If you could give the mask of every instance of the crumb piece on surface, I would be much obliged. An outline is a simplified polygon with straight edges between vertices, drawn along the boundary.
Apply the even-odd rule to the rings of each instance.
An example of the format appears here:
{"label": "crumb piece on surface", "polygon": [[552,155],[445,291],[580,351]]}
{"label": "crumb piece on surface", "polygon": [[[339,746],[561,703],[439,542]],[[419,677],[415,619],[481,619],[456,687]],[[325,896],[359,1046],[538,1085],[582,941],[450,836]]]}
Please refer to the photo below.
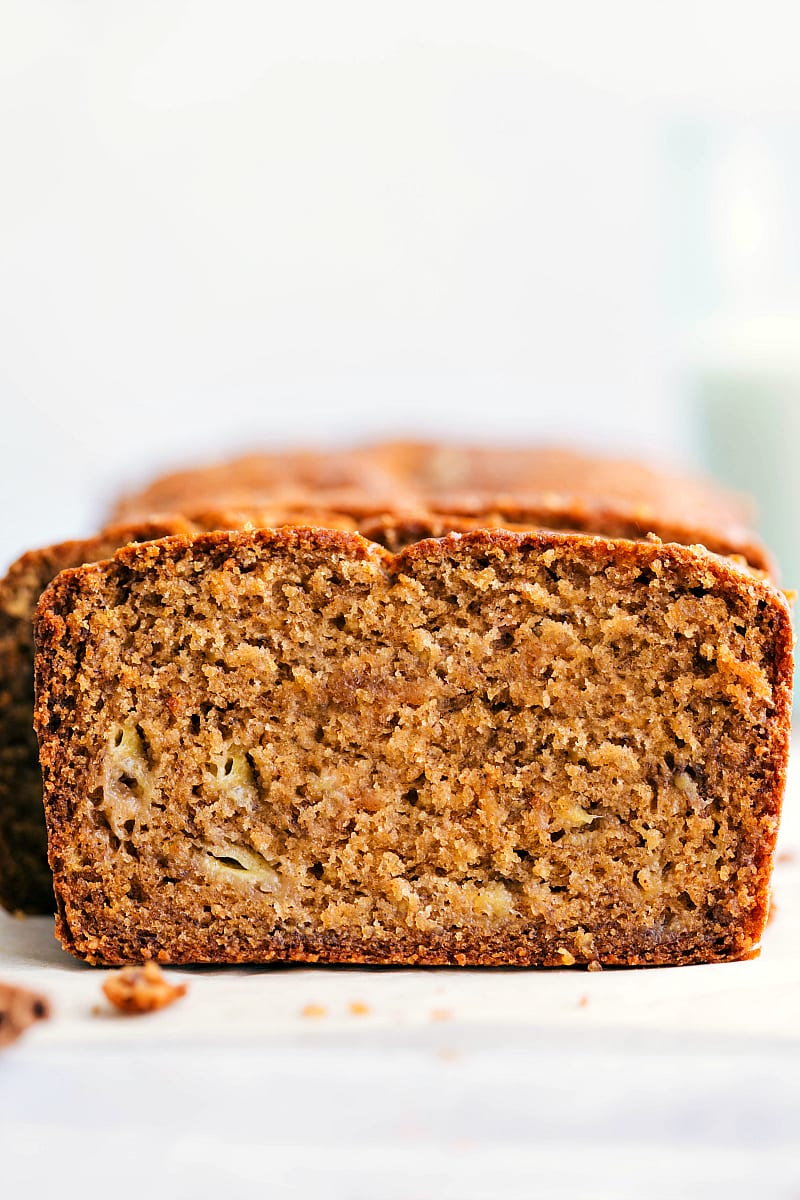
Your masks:
{"label": "crumb piece on surface", "polygon": [[168,982],[159,966],[155,962],[149,961],[141,966],[129,966],[109,975],[102,985],[103,991],[110,1002],[121,1011],[130,1014],[139,1014],[154,1011],[167,1006],[186,994],[187,984],[172,985]]}
{"label": "crumb piece on surface", "polygon": [[596,960],[593,960],[588,963],[587,969],[591,972],[598,972],[603,970],[602,966],[600,962]]}
{"label": "crumb piece on surface", "polygon": [[304,1018],[317,1019],[327,1016],[327,1008],[319,1004],[309,1003],[302,1008],[301,1014]]}
{"label": "crumb piece on surface", "polygon": [[797,852],[792,850],[785,850],[777,854],[776,859],[776,863],[783,865],[789,865],[794,864],[797,860]]}
{"label": "crumb piece on surface", "polygon": [[451,1020],[453,1015],[451,1009],[442,1008],[438,1008],[431,1011],[431,1018],[433,1021],[440,1022]]}
{"label": "crumb piece on surface", "polygon": [[10,984],[0,983],[0,1047],[12,1044],[31,1024],[50,1017],[50,1007],[46,997],[25,988]]}
{"label": "crumb piece on surface", "polygon": [[358,1016],[363,1016],[369,1014],[370,1010],[369,1006],[365,1003],[360,1001],[354,1001],[349,1004],[349,1011],[351,1015]]}
{"label": "crumb piece on surface", "polygon": [[578,1002],[578,1006],[581,1008],[586,1008],[589,1002],[589,998],[587,994],[582,994]]}

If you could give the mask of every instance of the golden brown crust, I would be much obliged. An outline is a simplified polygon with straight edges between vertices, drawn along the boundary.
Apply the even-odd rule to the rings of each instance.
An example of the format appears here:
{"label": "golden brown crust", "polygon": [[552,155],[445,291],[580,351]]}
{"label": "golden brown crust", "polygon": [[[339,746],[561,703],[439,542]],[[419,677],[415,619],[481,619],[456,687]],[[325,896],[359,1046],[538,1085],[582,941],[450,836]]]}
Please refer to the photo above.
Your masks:
{"label": "golden brown crust", "polygon": [[312,505],[352,516],[362,530],[365,519],[393,513],[411,519],[415,513],[441,518],[445,522],[469,521],[482,525],[558,529],[637,539],[652,532],[662,540],[704,545],[718,554],[743,556],[752,566],[775,575],[775,564],[753,529],[752,507],[747,499],[711,483],[636,463],[548,447],[508,448],[389,442],[341,450],[265,453],[168,475],[119,503],[115,515],[129,518],[155,512],[193,512],[199,505],[248,509],[267,503],[302,512]]}
{"label": "golden brown crust", "polygon": [[[208,534],[192,538],[176,537],[120,550],[113,561],[61,573],[40,600],[37,619],[37,688],[36,729],[40,740],[51,855],[59,910],[58,933],[67,948],[92,962],[114,963],[153,958],[166,962],[264,962],[274,960],[482,965],[513,964],[569,965],[573,963],[652,964],[719,961],[756,954],[766,915],[769,878],[786,768],[791,690],[792,646],[790,619],[785,599],[775,588],[729,562],[703,552],[680,546],[561,534],[519,534],[486,530],[416,543],[396,557],[353,533],[303,528],[290,530]],[[668,884],[684,907],[673,925],[649,918],[638,925],[627,917],[624,896],[641,898],[638,891],[625,892],[605,911],[599,903],[582,907],[583,921],[558,922],[559,901],[525,919],[494,918],[492,905],[505,894],[496,872],[489,876],[488,890],[478,896],[480,918],[459,919],[448,929],[419,910],[414,929],[408,926],[408,913],[391,927],[392,906],[382,899],[384,917],[367,930],[362,920],[325,926],[320,920],[286,924],[264,917],[264,895],[251,910],[244,901],[234,903],[229,885],[201,884],[179,845],[167,852],[168,872],[175,878],[164,883],[164,899],[135,880],[137,859],[150,853],[147,830],[129,849],[110,850],[105,862],[89,855],[83,867],[75,849],[85,835],[94,846],[90,822],[95,803],[90,796],[97,780],[94,746],[101,746],[110,717],[97,717],[97,732],[81,723],[88,720],[87,696],[113,710],[117,693],[107,688],[116,668],[105,664],[109,636],[125,628],[111,610],[124,614],[131,597],[148,594],[158,581],[178,603],[190,592],[193,606],[208,596],[226,597],[222,616],[212,617],[224,629],[229,604],[233,613],[247,578],[260,587],[258,571],[275,568],[276,600],[287,586],[294,596],[298,571],[312,579],[328,565],[350,580],[344,597],[377,595],[370,620],[386,620],[383,638],[392,637],[395,624],[404,619],[402,605],[381,618],[382,604],[398,604],[390,595],[391,587],[409,587],[409,595],[418,595],[420,586],[433,598],[425,612],[436,613],[474,612],[475,638],[481,629],[493,637],[491,620],[457,597],[436,599],[439,577],[454,580],[447,587],[456,587],[462,578],[480,590],[485,576],[499,572],[508,581],[502,594],[512,596],[517,576],[536,604],[545,602],[545,587],[550,587],[550,605],[561,604],[560,612],[570,612],[568,597],[580,583],[583,607],[607,587],[611,601],[599,601],[597,628],[587,626],[582,643],[573,642],[591,666],[590,686],[605,704],[613,697],[602,692],[607,676],[594,670],[602,641],[592,651],[591,642],[604,628],[627,628],[617,615],[621,596],[630,595],[633,616],[641,599],[651,602],[652,620],[667,618],[665,629],[675,628],[676,664],[700,655],[695,675],[648,680],[643,698],[653,715],[664,719],[664,744],[677,748],[694,741],[708,774],[707,786],[714,797],[715,826],[725,827],[721,833],[711,833],[711,818],[702,816],[707,798],[699,797],[690,769],[673,762],[676,782],[659,783],[670,804],[687,804],[687,829],[703,830],[709,844],[697,842],[697,865],[687,849],[685,863],[671,859],[663,870],[685,872],[680,886]],[[423,670],[418,682],[401,672],[371,679],[362,666],[351,680],[333,675],[325,686],[322,702],[359,715],[353,730],[373,711],[379,727],[385,720],[377,710],[388,703],[391,714],[395,693],[412,706],[409,712],[423,711],[440,693],[447,698],[441,713],[457,714],[470,697],[480,697],[483,685],[458,683],[469,662],[461,660],[449,657],[445,676]],[[624,737],[583,762],[585,750],[573,761],[565,750],[558,759],[568,772],[598,771],[601,761],[619,761],[638,775],[636,761],[624,747]],[[638,678],[637,660],[630,659],[616,632],[608,645],[626,686]],[[594,895],[590,864],[612,870],[611,859],[581,859],[581,881],[572,882],[578,898],[584,886]],[[199,702],[198,695],[172,690],[175,722],[188,721],[191,705]],[[529,698],[519,713],[542,712],[541,730],[559,729],[560,715],[550,718],[540,699],[532,709]],[[141,674],[149,658],[133,671],[140,709],[151,684]],[[659,831],[643,834],[647,843],[677,832],[666,809]],[[157,742],[164,730],[144,715],[143,739]],[[125,883],[116,865],[123,852],[134,865],[130,883]],[[261,859],[262,890],[273,888],[275,871]],[[363,792],[365,830],[375,820],[370,793]],[[659,710],[661,687],[687,699],[675,707],[672,699]],[[283,632],[283,646],[303,644],[286,640],[286,619],[276,611],[270,617]],[[298,665],[300,687],[313,695],[314,679]],[[365,624],[353,645],[370,648],[373,635]],[[425,630],[435,630],[432,616],[422,618],[420,647],[427,645]],[[515,860],[516,889],[527,879],[525,863]],[[482,720],[491,720],[491,690],[481,703]],[[552,583],[548,583],[550,553],[561,564]],[[705,628],[719,628],[719,649],[709,643]],[[643,879],[638,850],[631,849],[633,869]],[[409,754],[426,752],[424,739],[410,744]],[[246,722],[248,710],[230,710],[232,720]],[[610,825],[610,837],[622,836],[628,825]],[[379,753],[366,741],[355,757]],[[342,615],[327,630],[347,629],[347,619]],[[290,595],[286,612],[303,622]],[[343,902],[336,883],[327,903]],[[549,636],[555,646],[562,637],[554,623]],[[126,888],[140,889],[132,906]],[[286,585],[280,584],[282,563],[287,563]],[[121,837],[138,837],[139,833],[128,834],[112,821]],[[524,670],[518,686],[531,690]],[[163,659],[165,670],[172,670],[172,653]],[[184,742],[182,752],[187,762],[192,743]],[[627,729],[636,730],[636,713],[632,712]],[[678,720],[680,737],[666,726]],[[459,832],[453,845],[460,846],[467,834]],[[575,671],[563,659],[564,677]],[[646,741],[653,738],[647,727],[639,731]],[[593,731],[602,739],[606,731],[595,724]],[[700,871],[696,885],[690,871]],[[219,687],[230,687],[221,675]],[[252,773],[245,789],[255,785]],[[547,789],[544,775],[537,786]],[[440,818],[431,816],[434,831]],[[636,885],[647,892],[648,881]],[[153,619],[166,610],[159,606]],[[728,646],[726,621],[731,626]],[[645,622],[642,636],[650,636]],[[108,837],[101,828],[96,837]],[[314,737],[308,743],[314,753]],[[139,817],[130,819],[132,829]]]}

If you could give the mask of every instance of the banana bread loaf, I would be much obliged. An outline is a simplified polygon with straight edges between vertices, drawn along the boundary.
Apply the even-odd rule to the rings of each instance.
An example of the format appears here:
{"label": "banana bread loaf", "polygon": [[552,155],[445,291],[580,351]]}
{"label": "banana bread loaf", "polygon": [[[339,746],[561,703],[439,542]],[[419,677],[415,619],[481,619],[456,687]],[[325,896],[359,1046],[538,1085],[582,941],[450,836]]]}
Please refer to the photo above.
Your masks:
{"label": "banana bread loaf", "polygon": [[[618,536],[643,536],[652,529],[671,541],[702,541],[722,553],[739,554],[757,567],[772,570],[767,551],[747,529],[748,503],[710,485],[680,479],[639,466],[552,450],[503,451],[403,443],[389,443],[336,452],[259,455],[163,479],[119,508],[130,520],[86,541],[45,548],[23,556],[0,582],[0,905],[29,912],[52,909],[52,883],[46,857],[38,755],[32,730],[32,612],[42,588],[63,568],[104,558],[126,543],[172,534],[257,525],[309,524],[355,530],[397,552],[416,539],[482,527],[527,530],[539,526],[590,530]],[[154,508],[175,508],[187,516],[144,516]],[[208,507],[224,500],[229,507],[223,512]],[[233,502],[250,506],[232,512]]]}
{"label": "banana bread loaf", "polygon": [[60,939],[89,962],[114,964],[151,958],[173,963],[290,960],[387,963],[670,964],[734,959],[756,954],[767,911],[769,878],[787,757],[792,657],[791,623],[784,595],[744,569],[695,548],[555,533],[516,534],[489,530],[418,542],[396,556],[352,533],[304,528],[171,537],[121,550],[109,561],[62,572],[41,596],[36,619],[36,712]]}

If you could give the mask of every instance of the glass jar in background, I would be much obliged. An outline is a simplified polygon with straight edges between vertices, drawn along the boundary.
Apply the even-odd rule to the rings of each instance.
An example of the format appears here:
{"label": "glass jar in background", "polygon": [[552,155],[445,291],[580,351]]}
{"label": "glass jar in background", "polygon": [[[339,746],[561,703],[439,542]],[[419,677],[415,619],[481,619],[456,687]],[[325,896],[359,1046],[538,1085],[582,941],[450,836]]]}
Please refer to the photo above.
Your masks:
{"label": "glass jar in background", "polygon": [[758,529],[778,560],[783,587],[800,590],[800,317],[772,317],[743,323],[721,322],[693,371],[691,400],[698,448],[709,471],[727,485],[752,495],[756,499]]}
{"label": "glass jar in background", "polygon": [[678,375],[694,451],[706,470],[728,485],[755,497],[759,531],[777,558],[786,588],[800,587],[800,309],[800,118],[785,112],[751,113],[721,117],[697,116],[672,127],[670,138],[669,221],[665,232],[667,297],[677,342]]}

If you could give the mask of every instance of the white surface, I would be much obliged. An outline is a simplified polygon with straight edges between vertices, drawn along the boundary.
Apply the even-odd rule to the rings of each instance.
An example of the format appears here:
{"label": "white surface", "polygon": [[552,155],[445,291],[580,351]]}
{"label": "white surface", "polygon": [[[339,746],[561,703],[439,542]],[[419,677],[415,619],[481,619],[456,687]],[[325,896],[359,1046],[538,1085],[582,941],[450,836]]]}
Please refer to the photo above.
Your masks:
{"label": "white surface", "polygon": [[[0,918],[0,975],[47,992],[56,1008],[53,1020],[34,1029],[0,1060],[0,1155],[4,1179],[33,1182],[35,1197],[57,1185],[68,1196],[106,1196],[103,1172],[115,1172],[115,1195],[137,1197],[149,1177],[157,1179],[155,1196],[193,1197],[250,1194],[378,1199],[561,1196],[800,1196],[800,1031],[800,787],[790,786],[774,882],[775,910],[759,960],[718,966],[630,971],[390,970],[282,968],[170,971],[190,984],[187,997],[162,1013],[142,1018],[119,1017],[101,999],[102,972],[72,961],[53,941],[51,920]],[[323,1006],[324,1017],[302,1015],[307,1004]],[[369,1006],[365,1016],[350,1013],[353,1001]]]}

